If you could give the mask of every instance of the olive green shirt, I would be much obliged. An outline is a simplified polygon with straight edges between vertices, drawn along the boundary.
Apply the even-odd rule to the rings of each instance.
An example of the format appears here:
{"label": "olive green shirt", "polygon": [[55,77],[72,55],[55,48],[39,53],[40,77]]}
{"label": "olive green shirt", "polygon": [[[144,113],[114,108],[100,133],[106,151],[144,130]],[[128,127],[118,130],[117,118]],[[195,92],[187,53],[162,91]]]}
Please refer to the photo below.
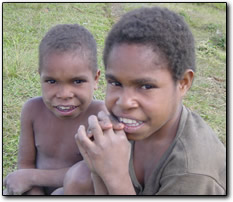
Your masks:
{"label": "olive green shirt", "polygon": [[[148,180],[144,182],[144,187],[139,183],[136,177],[133,166],[133,153],[131,151],[130,166],[129,164],[131,180],[134,186],[135,190],[138,195],[214,195],[226,195],[226,147],[222,144],[213,131],[204,121],[200,116],[190,111],[190,110],[183,106],[181,118],[176,136],[173,142],[157,164]],[[134,147],[134,142],[132,142],[132,151]]]}

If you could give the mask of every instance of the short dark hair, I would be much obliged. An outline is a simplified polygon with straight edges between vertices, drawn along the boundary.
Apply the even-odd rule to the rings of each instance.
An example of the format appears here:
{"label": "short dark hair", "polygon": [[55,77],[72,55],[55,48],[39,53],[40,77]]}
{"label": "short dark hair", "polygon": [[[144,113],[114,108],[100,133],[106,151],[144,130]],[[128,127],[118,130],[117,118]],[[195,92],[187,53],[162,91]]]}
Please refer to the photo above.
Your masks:
{"label": "short dark hair", "polygon": [[114,46],[124,43],[129,44],[138,44],[147,45],[151,47],[153,51],[160,50],[166,58],[168,62],[169,67],[175,81],[181,79],[186,69],[191,69],[195,72],[195,50],[194,39],[192,34],[188,26],[185,22],[182,17],[175,13],[165,8],[153,7],[149,8],[142,8],[131,11],[125,14],[113,27],[106,38],[104,52],[103,57],[105,68],[107,68],[107,64],[109,55]]}
{"label": "short dark hair", "polygon": [[39,71],[40,73],[44,62],[44,60],[50,53],[55,52],[74,52],[78,50],[87,52],[88,57],[90,69],[92,70],[94,74],[96,73],[98,69],[97,60],[97,51],[96,42],[93,36],[88,30],[81,26],[77,24],[60,24],[51,28],[46,34],[42,40],[39,47]]}

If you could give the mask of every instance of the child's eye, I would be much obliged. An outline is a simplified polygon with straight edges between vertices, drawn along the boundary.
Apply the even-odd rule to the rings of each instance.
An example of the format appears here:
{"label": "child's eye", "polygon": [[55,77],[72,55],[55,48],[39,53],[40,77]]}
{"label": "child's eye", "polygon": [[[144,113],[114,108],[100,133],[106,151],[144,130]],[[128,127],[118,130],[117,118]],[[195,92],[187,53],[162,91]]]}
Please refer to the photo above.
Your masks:
{"label": "child's eye", "polygon": [[83,80],[74,80],[74,84],[80,84],[86,82]]}
{"label": "child's eye", "polygon": [[155,86],[150,84],[144,84],[146,85],[142,85],[141,88],[147,90],[154,88],[155,88]]}
{"label": "child's eye", "polygon": [[51,79],[44,81],[49,84],[55,84],[56,82],[56,80]]}
{"label": "child's eye", "polygon": [[119,82],[115,81],[108,80],[108,84],[112,85],[113,86],[121,86],[121,84]]}

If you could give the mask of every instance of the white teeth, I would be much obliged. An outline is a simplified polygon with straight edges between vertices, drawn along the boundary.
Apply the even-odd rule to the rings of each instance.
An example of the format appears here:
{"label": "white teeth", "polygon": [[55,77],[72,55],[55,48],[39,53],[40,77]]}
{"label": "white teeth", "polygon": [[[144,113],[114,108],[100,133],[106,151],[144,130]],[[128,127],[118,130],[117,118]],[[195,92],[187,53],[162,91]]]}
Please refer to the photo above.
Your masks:
{"label": "white teeth", "polygon": [[68,107],[60,106],[59,108],[63,110],[66,110],[71,108],[72,107]]}
{"label": "white teeth", "polygon": [[71,106],[57,106],[58,109],[63,110],[69,110],[74,108]]}
{"label": "white teeth", "polygon": [[141,123],[143,122],[130,119],[124,118],[119,117],[119,121],[122,123],[132,126],[137,126],[141,124],[143,124]]}

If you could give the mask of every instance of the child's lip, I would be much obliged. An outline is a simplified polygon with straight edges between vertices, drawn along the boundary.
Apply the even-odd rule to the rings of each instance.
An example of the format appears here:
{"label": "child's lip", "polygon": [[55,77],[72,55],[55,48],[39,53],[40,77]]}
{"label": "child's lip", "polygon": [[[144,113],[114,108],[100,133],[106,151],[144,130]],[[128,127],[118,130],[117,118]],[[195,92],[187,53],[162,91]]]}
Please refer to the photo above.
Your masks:
{"label": "child's lip", "polygon": [[114,114],[113,116],[122,124],[124,125],[124,131],[127,133],[133,133],[140,129],[145,123],[145,121],[143,121],[133,118],[129,116],[117,115]]}
{"label": "child's lip", "polygon": [[129,116],[114,115],[115,118],[121,123],[126,124],[130,124],[134,125],[137,124],[135,125],[139,124],[139,125],[143,123],[143,121],[133,118]]}
{"label": "child's lip", "polygon": [[74,105],[58,105],[54,107],[61,111],[70,111],[75,109],[76,108],[78,107]]}
{"label": "child's lip", "polygon": [[144,123],[145,122],[133,119],[126,118],[120,117],[118,117],[119,122],[123,124],[124,126],[124,131],[127,133],[134,133],[138,131],[142,126],[143,128]]}
{"label": "child's lip", "polygon": [[131,126],[137,126],[142,124],[143,122],[138,120],[127,118],[122,117],[118,117],[119,122],[120,122],[124,124]]}

